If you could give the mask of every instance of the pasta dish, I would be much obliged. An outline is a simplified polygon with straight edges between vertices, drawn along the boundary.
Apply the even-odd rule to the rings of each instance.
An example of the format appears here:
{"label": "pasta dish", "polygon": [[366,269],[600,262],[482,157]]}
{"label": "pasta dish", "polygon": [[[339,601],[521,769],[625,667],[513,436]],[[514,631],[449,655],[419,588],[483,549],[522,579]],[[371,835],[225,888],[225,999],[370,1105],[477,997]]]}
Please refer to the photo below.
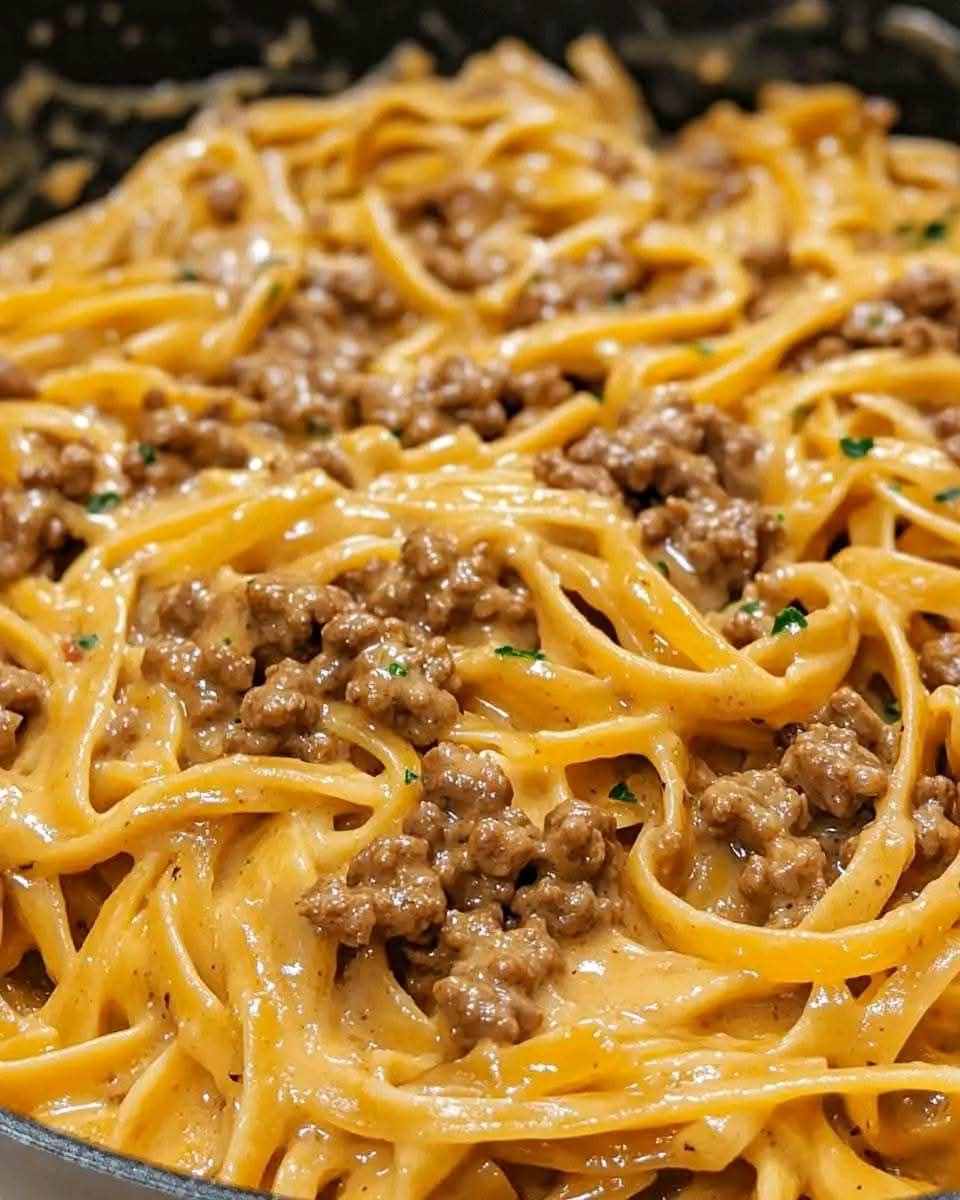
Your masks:
{"label": "pasta dish", "polygon": [[572,1200],[902,1197],[960,1184],[960,280],[960,148],[896,134],[894,106],[841,86],[769,85],[751,112],[723,103],[670,139],[658,138],[628,76],[601,40],[587,36],[570,46],[568,73],[507,42],[441,79],[415,48],[342,95],[216,107],[152,150],[108,197],[0,245],[0,1103],[62,1131],[189,1174],[305,1200]]}

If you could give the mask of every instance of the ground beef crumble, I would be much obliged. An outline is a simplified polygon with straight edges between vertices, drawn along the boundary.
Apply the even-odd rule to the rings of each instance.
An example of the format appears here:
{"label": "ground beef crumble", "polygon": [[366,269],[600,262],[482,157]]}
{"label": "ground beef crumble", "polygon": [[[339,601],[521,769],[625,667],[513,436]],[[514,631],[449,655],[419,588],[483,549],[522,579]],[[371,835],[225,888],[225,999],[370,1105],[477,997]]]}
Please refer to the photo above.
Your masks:
{"label": "ground beef crumble", "polygon": [[457,354],[440,360],[425,368],[410,383],[378,377],[368,377],[359,393],[359,421],[386,425],[407,446],[417,446],[467,424],[485,441],[504,435],[514,417],[521,413],[537,415],[550,409],[572,396],[574,390],[555,366],[546,366],[515,372],[500,362],[478,363],[467,355]]}
{"label": "ground beef crumble", "polygon": [[820,334],[792,350],[785,364],[788,368],[803,371],[836,357],[864,348],[896,347],[913,356],[940,349],[954,351],[960,348],[960,275],[946,273],[934,267],[921,265],[913,267],[878,299],[861,301],[853,307],[839,328]]}
{"label": "ground beef crumble", "polygon": [[921,645],[918,654],[918,662],[922,678],[927,687],[932,690],[941,686],[960,686],[960,633],[949,631],[925,640]]}
{"label": "ground beef crumble", "polygon": [[[342,700],[392,727],[418,747],[426,748],[447,734],[459,716],[461,687],[448,638],[479,629],[507,630],[520,645],[536,637],[527,590],[489,544],[461,547],[450,533],[420,529],[406,537],[396,563],[378,559],[326,586],[284,572],[261,575],[220,594],[203,580],[188,581],[164,592],[141,621],[145,675],[163,681],[180,697],[189,729],[186,757],[205,759],[220,753],[282,754],[317,762],[346,757],[349,749],[322,729],[327,703]],[[233,635],[223,638],[223,612],[230,610]]]}
{"label": "ground beef crumble", "polygon": [[233,363],[232,381],[241,393],[260,403],[263,419],[288,433],[323,433],[350,428],[358,423],[359,403],[366,382],[365,370],[382,346],[403,333],[407,314],[402,303],[368,256],[343,255],[309,267],[303,284],[261,338],[256,348]]}
{"label": "ground beef crumble", "polygon": [[134,488],[163,488],[177,485],[200,470],[211,467],[237,469],[247,466],[249,455],[243,441],[230,426],[222,409],[215,406],[202,416],[194,416],[181,405],[169,405],[163,392],[152,388],[144,397],[138,428],[138,439],[127,446],[122,459],[122,469]]}
{"label": "ground beef crumble", "polygon": [[580,259],[557,258],[546,260],[516,297],[506,316],[506,325],[511,328],[525,326],[552,319],[566,313],[577,313],[627,303],[635,290],[641,287],[646,278],[646,272],[621,241],[608,241],[594,246]]}
{"label": "ground beef crumble", "polygon": [[448,286],[459,291],[473,291],[491,282],[510,266],[504,256],[486,244],[482,235],[493,223],[510,210],[510,196],[489,172],[477,172],[468,180],[450,180],[414,189],[396,199],[395,204],[402,231],[410,237],[426,268]]}
{"label": "ground beef crumble", "polygon": [[319,930],[354,948],[385,940],[406,988],[425,1009],[436,1010],[454,1041],[464,1050],[484,1039],[516,1043],[536,1031],[543,1017],[534,997],[539,986],[561,968],[559,939],[578,937],[618,915],[621,859],[614,817],[577,800],[566,801],[547,813],[542,830],[512,804],[512,786],[495,759],[443,741],[423,757],[422,768],[423,798],[405,819],[402,835],[378,838],[351,862],[345,879],[323,879],[302,899],[301,910]]}
{"label": "ground beef crumble", "polygon": [[698,810],[709,833],[727,837],[746,859],[739,881],[742,894],[752,901],[765,922],[776,927],[793,926],[812,909],[838,871],[837,848],[854,835],[888,786],[890,764],[896,750],[896,735],[851,687],[840,688],[807,725],[781,731],[782,753],[777,765],[720,776],[707,783],[698,796]]}
{"label": "ground beef crumble", "polygon": [[18,736],[26,719],[41,712],[47,699],[46,683],[40,675],[7,662],[0,662],[0,767],[10,767],[16,755]]}
{"label": "ground beef crumble", "polygon": [[54,574],[55,558],[68,544],[70,535],[62,516],[61,500],[57,493],[41,488],[8,488],[0,490],[0,585],[13,582],[29,573]]}
{"label": "ground beef crumble", "polygon": [[[647,407],[629,407],[615,431],[597,427],[562,451],[550,450],[539,455],[534,466],[537,477],[551,486],[581,488],[620,498],[637,513],[639,525],[652,556],[664,551],[722,600],[737,595],[773,552],[781,539],[778,521],[755,502],[761,488],[763,443],[758,434],[709,406],[695,406],[681,388],[671,387],[659,390]],[[684,587],[681,574],[675,582]]]}

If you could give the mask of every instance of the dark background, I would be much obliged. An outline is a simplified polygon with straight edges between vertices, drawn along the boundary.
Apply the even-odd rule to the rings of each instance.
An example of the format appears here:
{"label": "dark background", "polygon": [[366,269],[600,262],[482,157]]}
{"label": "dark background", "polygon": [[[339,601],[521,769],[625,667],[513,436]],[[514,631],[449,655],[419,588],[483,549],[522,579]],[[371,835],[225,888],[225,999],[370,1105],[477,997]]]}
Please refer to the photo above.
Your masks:
{"label": "dark background", "polygon": [[[628,55],[662,128],[673,129],[722,95],[748,102],[762,81],[780,76],[798,80],[846,79],[869,92],[891,95],[901,104],[903,129],[960,138],[960,0],[932,0],[923,6],[875,0],[662,0],[602,0],[538,3],[533,0],[380,0],[374,4],[355,0],[6,0],[0,44],[0,93],[36,63],[83,87],[68,99],[51,99],[37,108],[27,125],[13,131],[0,125],[0,231],[33,223],[53,210],[35,195],[38,175],[52,161],[93,147],[99,168],[84,196],[99,196],[152,141],[182,124],[189,113],[181,109],[165,119],[134,117],[125,90],[111,114],[83,88],[149,88],[160,80],[189,81],[264,63],[268,45],[297,17],[309,27],[315,55],[272,70],[249,90],[328,92],[378,64],[399,41],[415,39],[435,53],[441,70],[453,70],[466,53],[506,35],[521,36],[552,57],[561,60],[565,44],[587,27],[601,31]],[[703,51],[719,44],[730,50],[733,72],[721,83],[706,87],[692,68]],[[64,145],[63,116],[68,110],[76,144]]]}

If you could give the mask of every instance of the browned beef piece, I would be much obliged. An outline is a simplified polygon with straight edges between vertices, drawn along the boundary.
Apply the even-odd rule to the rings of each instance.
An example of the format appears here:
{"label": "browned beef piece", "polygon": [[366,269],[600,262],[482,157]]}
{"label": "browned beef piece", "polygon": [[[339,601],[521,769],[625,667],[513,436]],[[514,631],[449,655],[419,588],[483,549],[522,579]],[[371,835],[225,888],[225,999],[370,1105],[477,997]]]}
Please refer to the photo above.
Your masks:
{"label": "browned beef piece", "polygon": [[918,657],[922,677],[927,687],[931,690],[944,685],[953,686],[960,686],[960,633],[951,631],[940,634],[927,640],[921,645]]}
{"label": "browned beef piece", "polygon": [[782,757],[775,766],[738,772],[701,782],[691,775],[690,788],[699,794],[697,807],[708,832],[727,838],[749,856],[739,879],[740,889],[774,925],[791,925],[802,919],[824,893],[832,871],[836,870],[842,844],[847,860],[865,816],[888,788],[889,765],[896,753],[897,736],[854,689],[846,686],[839,688],[808,725],[788,727],[781,733]]}
{"label": "browned beef piece", "polygon": [[[619,493],[627,504],[639,511],[638,520],[649,554],[674,556],[698,578],[702,595],[737,595],[777,548],[781,537],[779,523],[752,499],[760,493],[763,443],[756,433],[709,406],[696,407],[681,388],[665,388],[646,407],[628,410],[616,431],[596,427],[562,451],[545,451],[536,461],[535,474],[554,487],[579,487],[612,496]],[[681,574],[678,585],[688,586]]]}
{"label": "browned beef piece", "polygon": [[483,1039],[511,1043],[523,1040],[540,1028],[542,1012],[533,997],[541,985],[562,966],[559,948],[538,917],[529,920],[519,927],[503,930],[498,910],[488,908],[469,912],[450,912],[442,937],[456,957],[449,975],[435,983],[432,992],[442,1019],[452,1038],[464,1051]]}
{"label": "browned beef piece", "polygon": [[810,911],[826,891],[827,858],[823,849],[816,838],[787,836],[774,839],[762,854],[751,855],[740,877],[740,887],[744,895],[767,908],[769,925],[776,927],[793,926]]}
{"label": "browned beef piece", "polygon": [[811,808],[844,819],[852,818],[863,807],[871,804],[885,792],[888,781],[888,772],[878,757],[860,743],[853,730],[840,726],[816,723],[798,732],[787,748],[780,765],[780,771],[786,782],[804,792]]}
{"label": "browned beef piece", "polygon": [[434,633],[444,633],[465,623],[498,621],[519,624],[531,618],[531,606],[527,589],[503,567],[502,558],[489,543],[481,542],[462,552],[452,534],[437,530],[417,529],[404,540],[399,561],[393,564],[375,564],[361,581],[366,593],[365,603],[375,614],[415,620]]}
{"label": "browned beef piece", "polygon": [[303,285],[252,351],[233,363],[232,379],[240,391],[261,404],[263,418],[287,432],[321,434],[353,427],[360,422],[360,396],[379,382],[363,373],[382,344],[398,333],[406,310],[369,257],[343,255],[310,268]]}
{"label": "browned beef piece", "polygon": [[506,318],[508,327],[518,327],[549,320],[565,313],[583,312],[625,302],[631,292],[644,282],[645,270],[622,242],[610,241],[591,248],[582,259],[548,259],[517,296]]}
{"label": "browned beef piece", "polygon": [[88,498],[93,490],[98,468],[97,456],[93,447],[82,441],[62,443],[50,438],[43,438],[32,449],[19,471],[20,482],[26,488],[37,488],[57,492],[71,501],[82,501]]}
{"label": "browned beef piece", "polygon": [[687,497],[670,496],[663,505],[640,514],[639,523],[648,547],[668,546],[683,563],[687,564],[710,591],[737,596],[774,553],[780,542],[781,528],[773,515],[753,502],[718,494]]}
{"label": "browned beef piece", "polygon": [[414,189],[397,201],[402,228],[412,239],[424,265],[446,285],[458,291],[473,291],[491,282],[509,266],[504,256],[485,248],[480,236],[506,209],[509,199],[493,174],[478,172],[468,179],[447,181]]}
{"label": "browned beef piece", "polygon": [[135,487],[151,487],[159,489],[176,485],[203,468],[214,467],[233,469],[246,467],[249,456],[243,441],[218,412],[197,418],[181,405],[167,405],[163,392],[152,390],[145,395],[139,423],[139,440],[126,448],[121,462],[124,472]]}
{"label": "browned beef piece", "polygon": [[834,692],[827,704],[816,715],[816,720],[824,724],[848,729],[854,733],[860,745],[877,756],[882,762],[889,763],[894,757],[897,749],[898,735],[894,727],[883,720],[861,695],[846,684]]}
{"label": "browned beef piece", "polygon": [[252,577],[247,583],[245,597],[249,614],[250,630],[255,646],[254,653],[260,663],[269,664],[291,657],[302,661],[316,654],[320,647],[321,628],[331,619],[351,607],[351,597],[340,588],[328,585],[318,585],[294,575],[277,572]]}
{"label": "browned beef piece", "polygon": [[143,672],[145,677],[163,682],[177,692],[184,704],[187,717],[192,723],[205,724],[233,713],[241,695],[253,685],[254,660],[223,644],[204,649],[192,640],[168,635],[150,638],[144,647]]}
{"label": "browned beef piece", "polygon": [[335,878],[320,883],[302,899],[301,910],[321,932],[334,936],[343,944],[356,947],[368,945],[375,936],[421,938],[432,926],[440,926],[446,915],[446,897],[436,873],[430,863],[427,844],[421,839],[407,836],[380,837],[359,853],[350,865],[345,881]]}
{"label": "browned beef piece", "polygon": [[861,301],[854,306],[839,329],[819,335],[798,347],[791,353],[788,364],[803,371],[834,357],[867,347],[897,347],[909,354],[920,354],[940,349],[955,351],[960,347],[960,276],[943,272],[937,268],[922,265],[913,267],[878,299]]}
{"label": "browned beef piece", "polygon": [[160,596],[157,606],[157,620],[161,631],[183,637],[189,636],[198,629],[209,612],[214,598],[210,587],[203,580],[189,580],[169,588]]}
{"label": "browned beef piece", "polygon": [[512,418],[522,411],[534,413],[551,408],[568,398],[573,390],[556,367],[546,366],[515,372],[499,361],[480,363],[464,353],[439,360],[424,369],[409,386],[398,380],[369,379],[360,393],[360,414],[363,422],[384,425],[393,431],[405,446],[417,446],[466,424],[474,429],[485,441],[504,435]]}
{"label": "browned beef piece", "polygon": [[45,489],[32,488],[28,489],[7,488],[0,491],[0,584],[10,583],[31,572],[48,571],[51,556],[64,547],[68,539],[68,530],[62,518],[60,498],[56,494]]}
{"label": "browned beef piece", "polygon": [[25,719],[40,712],[46,703],[47,693],[46,683],[41,675],[5,662],[0,662],[0,766],[7,767],[13,762],[17,749],[17,737],[22,728]]}
{"label": "browned beef piece", "polygon": [[946,775],[922,776],[917,782],[914,797],[913,821],[915,836],[915,855],[922,863],[931,864],[939,863],[945,866],[955,858],[960,847],[960,808],[957,784]]}
{"label": "browned beef piece", "polygon": [[706,788],[700,798],[701,809],[711,831],[729,835],[749,849],[761,853],[775,840],[789,833],[806,829],[809,823],[809,814],[805,796],[787,784],[777,770],[749,770],[728,776],[719,777]]}
{"label": "browned beef piece", "polygon": [[[542,832],[512,802],[512,786],[494,757],[443,742],[424,756],[421,774],[424,796],[404,821],[403,837],[378,839],[364,854],[376,850],[376,861],[391,864],[372,901],[365,876],[322,882],[306,896],[302,909],[318,927],[350,945],[364,944],[376,936],[391,938],[405,986],[423,1007],[436,1008],[452,1037],[465,1049],[484,1038],[516,1042],[536,1030],[542,1016],[533,994],[560,965],[558,938],[578,937],[619,914],[618,892],[622,859],[613,816],[579,801],[564,802],[547,814]],[[444,898],[440,919],[431,904],[427,918],[416,918],[401,932],[393,932],[392,917],[377,916],[376,903],[403,903],[410,886]],[[401,844],[411,849],[404,858],[388,858],[388,848]],[[416,900],[410,902],[411,913],[419,912]]]}

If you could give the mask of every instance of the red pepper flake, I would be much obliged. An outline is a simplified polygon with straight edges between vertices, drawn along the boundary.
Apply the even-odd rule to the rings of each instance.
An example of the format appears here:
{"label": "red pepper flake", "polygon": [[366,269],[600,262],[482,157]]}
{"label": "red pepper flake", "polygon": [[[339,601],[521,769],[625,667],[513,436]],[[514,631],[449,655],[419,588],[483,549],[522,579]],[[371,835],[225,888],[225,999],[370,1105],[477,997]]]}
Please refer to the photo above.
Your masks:
{"label": "red pepper flake", "polygon": [[84,657],[84,651],[77,646],[72,638],[63,638],[61,641],[61,647],[64,660],[70,663],[78,663],[82,661]]}

